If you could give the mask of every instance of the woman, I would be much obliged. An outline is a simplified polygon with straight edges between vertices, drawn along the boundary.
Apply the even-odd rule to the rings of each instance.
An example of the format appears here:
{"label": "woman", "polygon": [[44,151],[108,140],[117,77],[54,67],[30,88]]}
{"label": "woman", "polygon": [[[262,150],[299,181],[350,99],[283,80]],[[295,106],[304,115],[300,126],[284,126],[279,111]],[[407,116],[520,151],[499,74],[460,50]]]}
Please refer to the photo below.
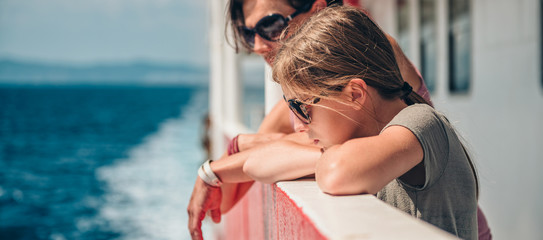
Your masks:
{"label": "woman", "polygon": [[477,239],[477,205],[478,181],[473,165],[453,127],[443,115],[436,111],[403,80],[391,46],[385,34],[360,10],[349,7],[332,7],[315,14],[292,36],[283,45],[276,58],[273,69],[274,79],[280,83],[290,108],[304,125],[304,130],[323,147],[323,153],[316,165],[316,180],[320,188],[325,192],[336,195],[369,193],[413,216],[428,222],[463,239]]}

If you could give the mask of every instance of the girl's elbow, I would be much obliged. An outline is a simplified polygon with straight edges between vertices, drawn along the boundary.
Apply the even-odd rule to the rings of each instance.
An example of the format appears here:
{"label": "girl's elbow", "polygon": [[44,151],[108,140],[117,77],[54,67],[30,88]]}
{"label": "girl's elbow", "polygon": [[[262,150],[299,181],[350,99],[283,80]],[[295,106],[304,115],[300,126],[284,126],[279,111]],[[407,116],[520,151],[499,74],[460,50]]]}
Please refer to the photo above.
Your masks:
{"label": "girl's elbow", "polygon": [[344,187],[343,182],[342,184],[342,179],[335,174],[324,174],[320,175],[316,175],[316,181],[320,189],[324,192],[333,195],[341,195],[344,193],[342,188]]}
{"label": "girl's elbow", "polygon": [[333,159],[326,159],[328,160],[318,162],[315,171],[315,179],[319,187],[323,192],[334,195],[340,195],[344,186],[345,182],[344,170],[340,167],[344,165],[340,163],[340,158],[335,158]]}
{"label": "girl's elbow", "polygon": [[362,181],[353,179],[349,179],[346,174],[338,171],[317,175],[316,180],[319,187],[322,191],[331,195],[343,195],[366,194],[375,194],[380,190],[373,186],[371,181]]}
{"label": "girl's elbow", "polygon": [[350,182],[346,182],[339,180],[328,179],[326,180],[317,181],[320,189],[324,192],[331,195],[346,195],[367,194],[376,194],[378,191],[368,186],[360,185]]}

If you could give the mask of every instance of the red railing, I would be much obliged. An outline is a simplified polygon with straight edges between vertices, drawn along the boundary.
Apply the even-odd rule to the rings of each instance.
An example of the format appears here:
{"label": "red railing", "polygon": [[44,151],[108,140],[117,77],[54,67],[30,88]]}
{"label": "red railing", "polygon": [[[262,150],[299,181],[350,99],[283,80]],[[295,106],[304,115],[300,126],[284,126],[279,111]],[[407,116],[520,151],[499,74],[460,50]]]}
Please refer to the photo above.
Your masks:
{"label": "red railing", "polygon": [[256,182],[245,196],[236,205],[230,212],[225,215],[225,223],[224,234],[219,238],[227,240],[280,239],[327,239],[317,229],[312,222],[287,194],[275,185],[264,184]]}

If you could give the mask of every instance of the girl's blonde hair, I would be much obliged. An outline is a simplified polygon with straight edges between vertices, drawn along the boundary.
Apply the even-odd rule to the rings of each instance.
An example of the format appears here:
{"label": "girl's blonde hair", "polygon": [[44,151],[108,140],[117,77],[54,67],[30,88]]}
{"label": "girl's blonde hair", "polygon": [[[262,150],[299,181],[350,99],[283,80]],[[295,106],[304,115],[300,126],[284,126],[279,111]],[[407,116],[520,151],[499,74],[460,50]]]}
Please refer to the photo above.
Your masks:
{"label": "girl's blonde hair", "polygon": [[[276,57],[273,69],[273,78],[287,91],[296,95],[300,101],[310,100],[314,97],[326,98],[344,102],[339,96],[344,87],[354,78],[359,78],[365,81],[367,85],[373,87],[383,98],[388,99],[402,98],[409,105],[416,103],[423,103],[428,104],[419,94],[406,87],[395,58],[394,51],[385,34],[363,11],[353,7],[340,6],[326,8],[314,15],[289,38],[284,43]],[[464,150],[476,180],[477,196],[479,192],[478,176],[473,163],[465,148]]]}
{"label": "girl's blonde hair", "polygon": [[427,103],[422,97],[404,86],[404,82],[395,58],[393,49],[386,36],[381,30],[363,11],[353,7],[341,6],[333,6],[316,13],[291,36],[284,42],[276,57],[273,69],[273,79],[281,84],[284,90],[305,98],[310,97],[332,98],[341,102],[338,96],[346,85],[354,78],[359,78],[365,81],[367,85],[376,89],[383,98],[388,99],[403,97],[407,104],[420,103]]}

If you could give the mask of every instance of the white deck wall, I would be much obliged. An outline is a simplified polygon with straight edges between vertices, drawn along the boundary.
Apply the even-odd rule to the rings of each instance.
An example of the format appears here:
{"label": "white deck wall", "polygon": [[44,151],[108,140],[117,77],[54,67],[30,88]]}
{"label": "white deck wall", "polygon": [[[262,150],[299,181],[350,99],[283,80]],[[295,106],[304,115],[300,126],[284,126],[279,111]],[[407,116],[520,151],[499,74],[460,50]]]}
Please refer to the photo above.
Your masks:
{"label": "white deck wall", "polygon": [[[481,186],[480,205],[487,216],[495,239],[543,239],[543,176],[541,172],[543,168],[543,92],[541,67],[541,42],[540,31],[541,17],[539,0],[471,0],[472,35],[472,70],[471,87],[467,94],[451,94],[448,89],[447,0],[437,0],[438,22],[438,71],[437,88],[432,97],[437,109],[445,113],[456,126],[469,144],[469,148],[478,167]],[[396,17],[395,0],[362,1],[382,27],[394,36],[396,32]],[[407,54],[413,57],[415,65],[420,66],[420,55],[417,49]],[[418,33],[411,35],[411,51],[418,46]],[[410,0],[410,5],[416,5],[417,0]],[[410,27],[410,31],[418,31],[416,27]]]}

